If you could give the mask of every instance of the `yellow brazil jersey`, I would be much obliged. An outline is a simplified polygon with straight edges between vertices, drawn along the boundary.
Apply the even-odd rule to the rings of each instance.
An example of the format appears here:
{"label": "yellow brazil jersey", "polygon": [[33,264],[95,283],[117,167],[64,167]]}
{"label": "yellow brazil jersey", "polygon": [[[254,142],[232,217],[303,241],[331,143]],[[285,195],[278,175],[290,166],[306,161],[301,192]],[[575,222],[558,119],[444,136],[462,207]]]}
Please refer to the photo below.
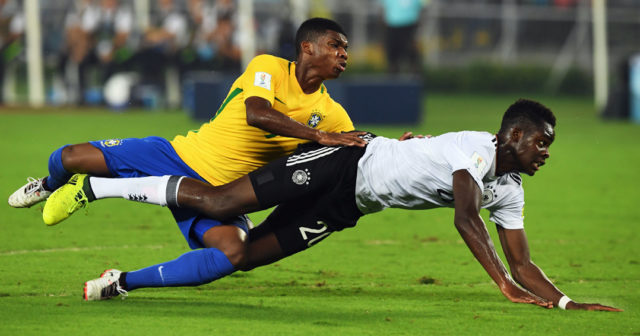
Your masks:
{"label": "yellow brazil jersey", "polygon": [[203,124],[198,131],[189,131],[186,136],[178,135],[171,142],[176,151],[183,161],[211,184],[218,185],[230,182],[256,169],[277,158],[291,153],[300,144],[309,140],[278,136],[247,124],[244,100],[252,96],[262,97],[272,103],[272,107],[293,119],[311,127],[328,132],[350,131],[354,129],[352,122],[342,106],[330,98],[324,85],[314,93],[304,94],[295,76],[295,63],[271,55],[259,55],[252,60],[245,71],[233,84],[227,96],[209,123]]}

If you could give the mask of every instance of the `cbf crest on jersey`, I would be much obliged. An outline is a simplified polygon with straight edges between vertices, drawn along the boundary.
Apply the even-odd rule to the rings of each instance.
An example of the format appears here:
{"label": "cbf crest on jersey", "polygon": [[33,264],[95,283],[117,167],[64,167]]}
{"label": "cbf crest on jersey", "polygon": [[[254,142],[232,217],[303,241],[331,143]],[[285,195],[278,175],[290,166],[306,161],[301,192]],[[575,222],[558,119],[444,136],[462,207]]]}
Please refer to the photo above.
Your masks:
{"label": "cbf crest on jersey", "polygon": [[100,141],[101,146],[104,147],[113,147],[121,145],[123,141],[122,139],[107,139],[109,140],[104,140]]}
{"label": "cbf crest on jersey", "polygon": [[309,127],[316,128],[318,125],[323,119],[323,117],[321,113],[320,114],[320,110],[314,109],[311,114],[307,122],[307,124]]}

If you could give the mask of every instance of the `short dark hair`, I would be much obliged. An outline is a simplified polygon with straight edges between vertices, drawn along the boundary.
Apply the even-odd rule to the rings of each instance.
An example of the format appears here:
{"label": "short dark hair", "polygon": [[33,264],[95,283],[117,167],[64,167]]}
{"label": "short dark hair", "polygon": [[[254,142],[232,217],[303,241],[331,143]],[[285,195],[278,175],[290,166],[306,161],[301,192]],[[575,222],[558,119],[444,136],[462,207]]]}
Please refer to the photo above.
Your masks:
{"label": "short dark hair", "polygon": [[545,121],[555,128],[556,122],[556,118],[550,109],[538,102],[522,98],[519,99],[507,109],[502,119],[501,127],[499,133],[508,132],[510,128],[517,125],[522,128],[530,129],[533,127],[541,127]]}
{"label": "short dark hair", "polygon": [[300,55],[301,49],[301,43],[304,41],[310,41],[315,42],[318,37],[324,34],[327,30],[334,31],[343,35],[346,37],[347,35],[344,31],[342,27],[336,22],[332,20],[324,18],[312,18],[303,22],[297,30],[295,39],[296,55]]}

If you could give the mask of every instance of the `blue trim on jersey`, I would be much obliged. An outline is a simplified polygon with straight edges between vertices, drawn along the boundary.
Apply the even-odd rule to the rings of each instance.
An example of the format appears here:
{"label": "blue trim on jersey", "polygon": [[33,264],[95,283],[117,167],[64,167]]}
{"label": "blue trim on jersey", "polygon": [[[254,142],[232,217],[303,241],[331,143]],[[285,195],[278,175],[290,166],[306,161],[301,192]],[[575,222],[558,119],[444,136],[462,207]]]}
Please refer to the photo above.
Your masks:
{"label": "blue trim on jersey", "polygon": [[[171,175],[186,176],[206,182],[180,158],[169,141],[163,138],[152,136],[153,137],[139,138],[113,139],[97,141],[90,141],[89,143],[102,151],[108,168],[113,177],[135,177]],[[210,218],[203,217],[193,210],[177,208],[170,208],[183,235],[192,249],[203,248],[202,235],[210,228],[224,224],[234,225],[248,232],[248,225],[243,215],[224,223]],[[194,230],[197,226],[198,230]]]}

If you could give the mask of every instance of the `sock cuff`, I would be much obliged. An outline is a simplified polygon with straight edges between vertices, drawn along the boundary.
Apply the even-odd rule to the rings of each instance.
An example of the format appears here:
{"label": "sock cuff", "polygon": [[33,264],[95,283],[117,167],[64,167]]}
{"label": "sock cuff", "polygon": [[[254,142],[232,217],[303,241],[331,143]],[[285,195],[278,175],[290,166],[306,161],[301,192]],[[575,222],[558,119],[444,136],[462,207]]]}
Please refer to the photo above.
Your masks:
{"label": "sock cuff", "polygon": [[177,176],[173,175],[168,178],[166,193],[166,201],[168,206],[179,207],[178,200],[177,201],[179,185],[182,180],[185,176]]}
{"label": "sock cuff", "polygon": [[121,288],[128,291],[126,280],[126,276],[128,272],[122,272],[119,277],[119,283],[121,287]]}
{"label": "sock cuff", "polygon": [[96,197],[91,186],[91,182],[90,181],[91,177],[86,175],[82,188],[89,202],[96,200]]}

